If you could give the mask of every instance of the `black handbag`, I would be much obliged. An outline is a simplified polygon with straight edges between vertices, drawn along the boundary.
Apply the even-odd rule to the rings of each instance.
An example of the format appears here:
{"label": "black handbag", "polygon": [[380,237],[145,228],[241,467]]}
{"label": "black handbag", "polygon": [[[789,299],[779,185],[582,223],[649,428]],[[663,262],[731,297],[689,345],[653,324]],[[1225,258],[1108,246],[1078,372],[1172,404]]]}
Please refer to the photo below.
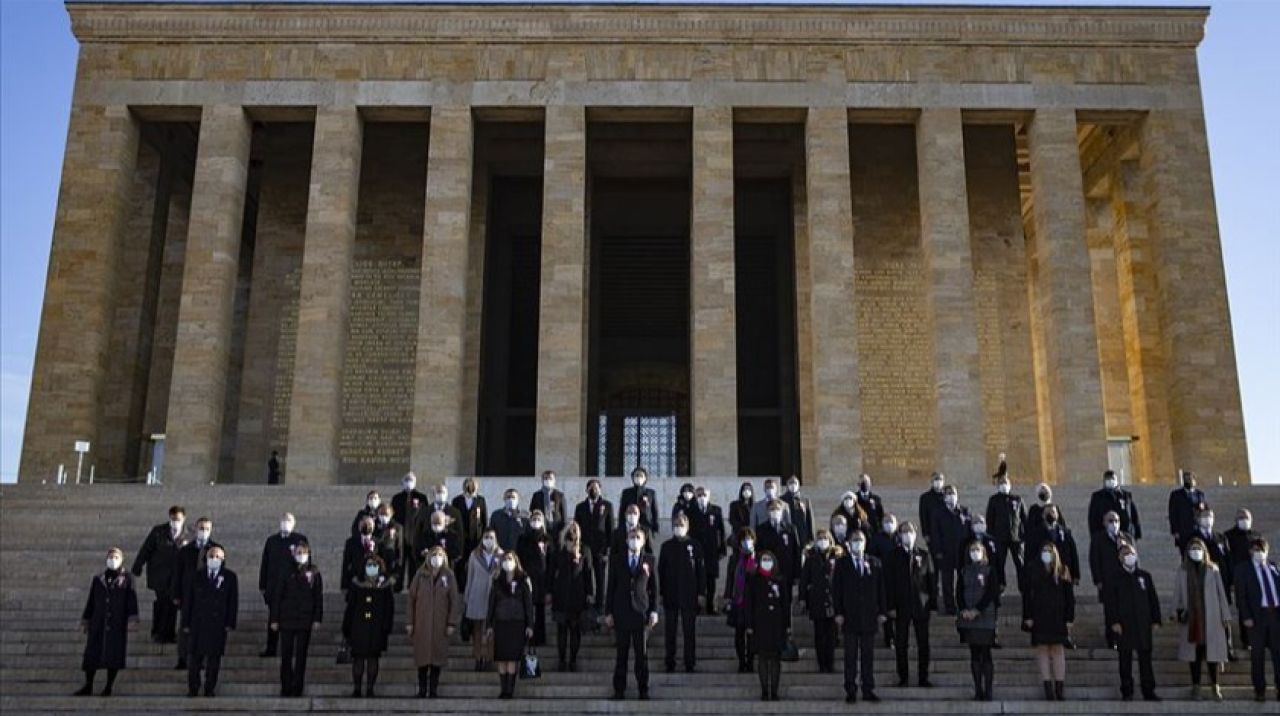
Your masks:
{"label": "black handbag", "polygon": [[336,657],[336,663],[342,665],[351,664],[352,658],[350,646],[344,638],[338,649]]}
{"label": "black handbag", "polygon": [[519,679],[536,679],[542,676],[539,658],[534,647],[529,646],[521,661],[519,675]]}
{"label": "black handbag", "polygon": [[780,653],[780,661],[787,662],[796,662],[800,660],[800,651],[794,640],[788,637]]}

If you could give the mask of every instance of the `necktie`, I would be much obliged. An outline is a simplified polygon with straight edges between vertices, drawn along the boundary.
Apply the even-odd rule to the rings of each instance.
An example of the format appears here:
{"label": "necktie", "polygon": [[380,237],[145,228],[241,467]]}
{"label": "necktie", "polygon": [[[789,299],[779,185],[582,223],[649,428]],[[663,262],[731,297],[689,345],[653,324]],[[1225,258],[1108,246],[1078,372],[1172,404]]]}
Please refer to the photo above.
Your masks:
{"label": "necktie", "polygon": [[1276,598],[1273,589],[1273,581],[1268,573],[1265,564],[1258,567],[1264,588],[1264,607],[1277,607]]}
{"label": "necktie", "polygon": [[630,568],[633,572],[636,568],[637,564],[637,559],[634,555],[630,559]]}
{"label": "necktie", "polygon": [[208,578],[210,583],[213,583],[216,573],[214,570],[209,570],[208,574]]}

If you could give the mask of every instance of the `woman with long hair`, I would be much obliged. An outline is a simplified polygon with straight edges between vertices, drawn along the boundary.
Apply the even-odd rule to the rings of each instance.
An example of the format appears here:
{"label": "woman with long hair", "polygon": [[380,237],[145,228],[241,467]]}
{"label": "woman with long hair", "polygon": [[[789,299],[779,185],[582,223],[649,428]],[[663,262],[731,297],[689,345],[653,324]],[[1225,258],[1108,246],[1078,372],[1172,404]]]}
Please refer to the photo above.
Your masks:
{"label": "woman with long hair", "polygon": [[834,620],[833,578],[836,564],[845,552],[841,546],[832,542],[829,531],[825,528],[817,530],[815,541],[805,555],[799,582],[799,598],[805,605],[813,626],[817,664],[820,673],[834,673],[835,636],[837,631]]}
{"label": "woman with long hair", "polygon": [[1175,616],[1180,625],[1178,659],[1189,663],[1192,684],[1191,696],[1195,701],[1204,697],[1201,688],[1202,664],[1207,662],[1210,685],[1210,696],[1214,701],[1223,699],[1219,684],[1220,666],[1228,660],[1228,635],[1231,619],[1227,597],[1219,567],[1211,558],[1204,542],[1198,536],[1187,540],[1185,554],[1176,574],[1174,588],[1174,602]]}
{"label": "woman with long hair", "polygon": [[407,605],[408,618],[407,631],[410,637],[418,679],[418,697],[437,697],[441,673],[448,660],[449,642],[457,627],[462,611],[462,602],[459,594],[456,576],[449,564],[448,554],[443,546],[437,545],[430,549],[410,584]]}
{"label": "woman with long hair", "polygon": [[1053,542],[1044,542],[1039,551],[1038,558],[1026,564],[1022,588],[1022,609],[1023,629],[1031,633],[1031,644],[1035,647],[1046,700],[1064,700],[1065,676],[1065,649],[1070,640],[1070,630],[1075,617],[1074,589],[1071,575]]}
{"label": "woman with long hair", "polygon": [[734,646],[738,659],[738,673],[751,673],[754,663],[754,657],[747,635],[746,601],[749,578],[755,574],[758,568],[755,547],[755,532],[749,527],[741,527],[736,533],[733,545],[733,555],[727,575],[724,594],[728,622],[735,630]]}
{"label": "woman with long hair", "polygon": [[591,603],[594,592],[594,583],[592,578],[590,549],[582,543],[581,530],[577,522],[571,520],[562,532],[560,546],[550,561],[547,582],[551,591],[553,621],[557,627],[557,646],[560,670],[576,671],[578,654],[580,649],[584,612]]}
{"label": "woman with long hair", "polygon": [[490,590],[500,569],[501,552],[494,529],[486,529],[482,533],[479,543],[469,554],[467,573],[478,578],[466,580],[464,596],[464,620],[469,626],[475,672],[485,671],[492,660],[492,642],[485,637],[489,605]]}
{"label": "woman with long hair", "polygon": [[973,540],[967,545],[968,563],[956,572],[955,594],[957,611],[957,626],[962,642],[969,646],[971,658],[971,672],[975,688],[974,701],[992,701],[994,671],[992,648],[996,640],[997,615],[1000,595],[1000,581],[990,564],[988,551],[981,540]]}
{"label": "woman with long hair", "polygon": [[535,615],[532,600],[532,586],[515,552],[507,552],[502,555],[499,570],[490,589],[488,614],[486,620],[486,636],[493,644],[494,658],[500,678],[501,688],[499,699],[513,699],[517,675],[517,668],[525,652],[526,645],[533,639]]}

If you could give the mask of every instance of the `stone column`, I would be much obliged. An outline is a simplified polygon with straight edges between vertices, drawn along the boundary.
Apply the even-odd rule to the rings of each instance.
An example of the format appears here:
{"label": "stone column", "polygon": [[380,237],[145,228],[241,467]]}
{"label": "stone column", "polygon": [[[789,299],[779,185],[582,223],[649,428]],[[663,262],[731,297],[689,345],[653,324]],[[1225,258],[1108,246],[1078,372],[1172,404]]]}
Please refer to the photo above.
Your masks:
{"label": "stone column", "polygon": [[233,105],[208,105],[202,111],[192,195],[166,433],[165,482],[172,484],[204,484],[217,479],[229,356],[231,348],[234,292],[236,287],[252,126],[242,107]]}
{"label": "stone column", "polygon": [[544,159],[535,456],[537,470],[550,469],[564,475],[582,475],[585,470],[588,263],[586,224],[586,119],[584,106],[551,106],[546,107]]}
{"label": "stone column", "polygon": [[807,235],[808,239],[810,331],[799,338],[811,344],[816,466],[806,466],[805,472],[815,484],[832,485],[846,483],[861,467],[861,423],[854,283],[853,227],[848,116],[845,107],[809,108],[805,130]]}
{"label": "stone column", "polygon": [[729,107],[694,107],[692,125],[691,269],[690,282],[691,318],[690,322],[692,445],[692,475],[733,476],[738,475],[736,340],[733,110]]}
{"label": "stone column", "polygon": [[1086,242],[1085,206],[1074,110],[1068,109],[1039,109],[1028,127],[1036,263],[1033,314],[1039,320],[1045,364],[1044,407],[1048,413],[1051,453],[1047,462],[1053,473],[1048,478],[1059,483],[1095,483],[1107,465],[1105,433],[1089,259]]}
{"label": "stone column", "polygon": [[355,106],[319,107],[316,114],[299,301],[295,359],[290,402],[289,435],[286,465],[286,481],[293,483],[337,484],[339,462],[338,447],[342,421],[342,379],[346,349],[363,138],[362,121]]}
{"label": "stone column", "polygon": [[428,153],[413,419],[411,443],[411,467],[429,483],[469,471],[474,456],[461,454],[462,432],[476,427],[462,424],[465,391],[463,350],[466,330],[467,265],[473,164],[473,126],[470,106],[441,106],[432,108]]}
{"label": "stone column", "polygon": [[1114,236],[1114,212],[1109,198],[1086,198],[1086,235],[1091,267],[1092,294],[1094,303],[1095,329],[1098,339],[1098,357],[1106,437],[1127,437],[1133,434],[1121,308],[1119,298]]}
{"label": "stone column", "polygon": [[926,301],[932,325],[936,411],[934,416],[938,450],[937,469],[962,479],[979,479],[985,474],[983,413],[981,399],[978,342],[962,118],[960,108],[923,109],[917,125],[917,161],[923,260],[927,276]]}
{"label": "stone column", "polygon": [[45,295],[34,362],[19,474],[21,481],[53,480],[59,463],[75,469],[74,440],[81,439],[96,443],[101,400],[104,392],[118,266],[128,224],[135,166],[138,155],[139,126],[126,106],[93,106],[77,103],[72,106],[55,219]]}
{"label": "stone column", "polygon": [[1152,111],[1141,125],[1139,161],[1159,300],[1162,308],[1168,384],[1168,409],[1175,469],[1190,469],[1204,476],[1248,483],[1250,476],[1234,347],[1203,113],[1198,105],[1193,109]]}

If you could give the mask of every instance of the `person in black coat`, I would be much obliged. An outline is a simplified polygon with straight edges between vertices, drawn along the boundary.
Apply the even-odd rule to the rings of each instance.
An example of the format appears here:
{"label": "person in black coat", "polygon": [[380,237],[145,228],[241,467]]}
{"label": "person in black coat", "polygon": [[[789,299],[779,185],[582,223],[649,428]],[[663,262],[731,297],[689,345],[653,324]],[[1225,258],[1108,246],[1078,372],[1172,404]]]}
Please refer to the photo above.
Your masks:
{"label": "person in black coat", "polygon": [[1184,546],[1191,537],[1198,537],[1205,545],[1208,558],[1221,567],[1221,576],[1229,605],[1233,601],[1233,563],[1229,543],[1223,533],[1214,531],[1214,514],[1212,509],[1206,508],[1197,513],[1195,521],[1196,525],[1194,530],[1183,537]]}
{"label": "person in black coat", "polygon": [[374,697],[374,689],[379,673],[380,658],[387,648],[387,641],[392,629],[394,613],[394,579],[388,575],[385,563],[378,555],[371,554],[366,556],[359,570],[360,576],[352,582],[346,593],[346,607],[341,628],[343,639],[349,645],[352,662],[353,697]]}
{"label": "person in black coat", "polygon": [[910,630],[914,629],[917,644],[918,684],[924,688],[932,685],[928,677],[930,665],[929,625],[931,612],[937,610],[937,574],[928,550],[918,544],[917,530],[912,523],[906,522],[898,529],[898,545],[880,558],[885,568],[886,613],[895,626],[895,653],[899,688],[908,684],[908,647]]}
{"label": "person in black coat", "polygon": [[1028,565],[1022,587],[1022,610],[1023,628],[1031,634],[1031,643],[1036,649],[1046,700],[1065,700],[1065,647],[1071,643],[1070,630],[1075,618],[1074,588],[1070,575],[1053,544],[1044,544],[1038,553],[1037,564]]}
{"label": "person in black coat", "polygon": [[1196,487],[1196,478],[1192,472],[1184,470],[1179,472],[1181,487],[1172,491],[1169,496],[1167,510],[1170,533],[1179,552],[1183,552],[1186,541],[1197,528],[1196,517],[1202,511],[1208,509],[1207,499],[1203,491]]}
{"label": "person in black coat", "polygon": [[559,548],[554,554],[550,563],[547,579],[550,591],[553,619],[557,626],[557,647],[560,670],[576,671],[585,611],[592,604],[595,586],[592,549],[584,543],[581,529],[576,521],[571,521],[562,535]]}
{"label": "person in black coat", "polygon": [[1103,473],[1103,487],[1092,494],[1090,500],[1087,521],[1088,532],[1091,536],[1105,529],[1104,518],[1108,512],[1114,512],[1120,517],[1120,530],[1133,536],[1134,540],[1141,540],[1142,534],[1140,518],[1136,502],[1129,491],[1120,487],[1116,473],[1110,469]]}
{"label": "person in black coat", "polygon": [[534,647],[546,644],[546,607],[550,600],[550,593],[547,578],[552,554],[555,548],[553,537],[547,532],[544,515],[536,510],[530,513],[529,529],[520,537],[516,551],[522,566],[530,581],[532,590],[532,601],[535,615],[534,632],[531,643]]}
{"label": "person in black coat", "polygon": [[653,489],[646,487],[648,477],[647,470],[642,467],[636,467],[631,474],[633,486],[623,490],[619,502],[619,510],[624,512],[631,505],[637,505],[640,511],[640,524],[648,529],[651,535],[656,535],[659,531],[659,522],[656,495]]}
{"label": "person in black coat", "polygon": [[[462,537],[462,552],[463,558],[458,561],[455,573],[461,589],[465,590],[469,560],[466,556],[471,554],[481,543],[484,531],[488,528],[488,512],[486,500],[479,492],[479,482],[473,477],[468,477],[463,480],[462,493],[453,498],[452,505],[461,518],[458,527]],[[468,623],[464,620],[464,635]]]}
{"label": "person in black coat", "polygon": [[654,556],[653,541],[653,532],[643,525],[640,506],[632,504],[623,510],[623,519],[614,532],[611,539],[609,550],[611,554],[626,552],[628,535],[634,530],[641,530],[645,536],[643,549],[646,554]]}
{"label": "person in black coat", "polygon": [[1256,701],[1265,702],[1266,683],[1265,662],[1268,651],[1271,657],[1277,694],[1280,695],[1280,569],[1267,559],[1268,545],[1265,539],[1259,537],[1250,544],[1250,558],[1236,567],[1234,578],[1237,592],[1236,602],[1240,624],[1250,632],[1251,654],[1251,673]]}
{"label": "person in black coat", "polygon": [[1078,585],[1081,580],[1081,571],[1078,547],[1071,530],[1066,527],[1057,504],[1049,504],[1041,514],[1042,527],[1034,531],[1029,531],[1026,546],[1033,554],[1047,543],[1053,544],[1072,577],[1074,583]]}
{"label": "person in black coat", "polygon": [[737,535],[742,528],[751,528],[751,514],[754,503],[753,497],[754,493],[752,482],[744,481],[740,485],[737,499],[730,502],[727,518],[730,522],[730,535]]}
{"label": "person in black coat", "polygon": [[[1107,582],[1120,568],[1120,550],[1126,544],[1136,546],[1133,537],[1120,529],[1121,522],[1118,514],[1109,511],[1103,519],[1104,530],[1091,536],[1089,560],[1092,581],[1097,591],[1100,602],[1105,599]],[[1114,634],[1107,629],[1105,637],[1108,648],[1114,648],[1115,642]]]}
{"label": "person in black coat", "polygon": [[1155,691],[1156,685],[1152,661],[1153,628],[1161,626],[1162,618],[1157,590],[1151,574],[1139,568],[1136,548],[1131,544],[1123,544],[1119,552],[1120,568],[1107,583],[1104,599],[1104,620],[1119,650],[1119,670],[1122,700],[1129,701],[1133,696],[1132,662],[1135,651],[1139,659],[1141,692],[1146,701],[1159,701]]}
{"label": "person in black coat", "polygon": [[791,637],[791,598],[788,580],[779,570],[780,562],[771,552],[764,550],[759,553],[759,567],[755,574],[748,576],[744,610],[747,636],[757,657],[762,701],[778,701],[781,669],[781,656]]}
{"label": "person in black coat", "polygon": [[[881,518],[879,523],[869,537],[868,553],[880,560],[883,565],[887,557],[899,543],[898,526],[897,517],[891,513],[885,513]],[[893,648],[894,644],[895,627],[892,618],[883,624],[884,644],[885,648]]]}
{"label": "person in black coat", "polygon": [[834,622],[835,610],[833,583],[835,569],[844,552],[843,548],[833,543],[828,530],[824,528],[818,530],[813,546],[806,552],[801,571],[798,588],[799,599],[813,624],[815,655],[820,673],[834,673],[834,656],[836,631]]}
{"label": "person in black coat", "polygon": [[954,615],[956,607],[954,588],[956,571],[961,564],[962,550],[971,538],[970,515],[968,509],[959,504],[957,491],[953,485],[947,485],[943,490],[943,507],[930,510],[928,546],[941,581],[943,606],[947,615]]}
{"label": "person in black coat", "polygon": [[367,555],[378,555],[378,544],[373,534],[374,533],[376,517],[370,516],[364,516],[359,522],[357,535],[348,538],[344,544],[340,578],[340,590],[345,592],[353,581],[361,577],[360,571],[363,567],[364,561]]}
{"label": "person in black coat", "polygon": [[360,509],[353,518],[351,525],[351,537],[359,536],[361,523],[365,518],[376,521],[377,510],[382,501],[379,493],[376,489],[367,493],[366,498],[365,506]]}
{"label": "person in black coat", "polygon": [[760,524],[756,529],[757,549],[761,553],[768,551],[774,554],[779,562],[777,570],[786,587],[790,590],[798,578],[803,547],[797,535],[795,525],[784,520],[785,507],[781,500],[773,499],[768,504],[768,519]]}
{"label": "person in black coat", "polygon": [[320,572],[311,561],[310,544],[301,543],[294,548],[296,568],[281,579],[274,591],[275,600],[270,611],[274,620],[269,626],[280,633],[280,666],[281,696],[298,698],[303,694],[308,651],[313,630],[319,627],[323,617],[323,582]]}
{"label": "person in black coat", "polygon": [[627,549],[613,554],[610,564],[605,612],[605,625],[615,630],[615,667],[613,677],[614,701],[625,698],[626,675],[629,650],[634,653],[636,681],[640,700],[648,700],[649,674],[647,659],[647,634],[658,622],[658,602],[655,561],[651,555],[644,553],[647,532],[635,527],[627,535]]}
{"label": "person in black coat", "polygon": [[402,590],[407,581],[406,568],[408,553],[412,552],[412,547],[407,541],[407,534],[402,524],[394,520],[394,508],[384,501],[379,507],[373,534],[375,551],[383,563],[384,574],[391,580],[393,591],[398,592]]}
{"label": "person in black coat", "polygon": [[613,533],[615,528],[613,506],[609,501],[603,498],[600,480],[592,479],[586,484],[587,497],[576,506],[574,519],[581,531],[583,545],[590,550],[593,585],[594,605],[597,610],[602,609],[606,587],[605,582],[607,565]]}
{"label": "person in black coat", "polygon": [[547,470],[542,473],[541,478],[542,488],[533,494],[529,507],[531,512],[539,511],[543,514],[546,532],[551,535],[553,544],[557,544],[569,518],[564,493],[556,488],[556,475],[553,471]]}
{"label": "person in black coat", "polygon": [[[413,550],[417,553],[420,565],[425,559],[427,553],[437,546],[441,547],[446,553],[447,566],[456,574],[457,566],[464,556],[463,549],[463,538],[450,522],[451,518],[445,511],[436,511],[419,520],[419,530],[412,538]],[[407,575],[409,580],[413,575]]]}
{"label": "person in black coat", "polygon": [[715,607],[716,587],[722,557],[727,553],[726,532],[726,524],[720,506],[711,503],[710,491],[700,485],[695,491],[695,500],[688,513],[691,537],[701,546],[704,563],[705,582],[703,588],[703,596],[706,613],[712,616],[718,612]]}
{"label": "person in black coat", "polygon": [[225,652],[228,633],[236,629],[238,609],[238,578],[233,571],[225,568],[225,549],[214,545],[207,550],[206,569],[187,582],[183,601],[187,606],[183,614],[183,631],[190,640],[188,679],[188,697],[196,697],[200,690],[202,669],[204,673],[203,693],[207,697],[214,697],[219,675],[221,658]]}
{"label": "person in black coat", "polygon": [[887,605],[883,567],[879,560],[866,554],[866,539],[862,531],[854,531],[848,543],[849,558],[838,561],[833,579],[836,625],[842,629],[845,641],[844,686],[847,704],[857,702],[859,673],[863,698],[870,703],[880,701],[875,693],[874,652],[876,634],[886,619]]}
{"label": "person in black coat", "polygon": [[1036,489],[1037,501],[1027,508],[1025,535],[1026,533],[1025,549],[1032,550],[1037,548],[1032,539],[1038,537],[1045,528],[1044,519],[1044,511],[1052,502],[1052,488],[1046,483],[1040,483]]}
{"label": "person in black coat", "polygon": [[875,531],[868,515],[858,501],[854,491],[846,491],[841,497],[840,504],[833,510],[832,519],[838,516],[844,519],[849,531],[858,530],[868,535]]}
{"label": "person in black coat", "polygon": [[489,528],[493,530],[498,540],[499,547],[505,552],[513,552],[516,548],[520,537],[526,531],[528,524],[528,516],[519,508],[520,496],[517,490],[509,488],[504,493],[503,497],[504,503],[502,508],[491,514]]}
{"label": "person in black coat", "polygon": [[[975,541],[981,543],[987,555],[994,555],[997,548],[995,539],[989,534],[985,517],[980,514],[971,516],[968,532],[962,541],[962,545],[966,546]],[[969,550],[963,547],[957,553],[958,569],[962,569],[971,562]],[[1006,586],[1005,576],[1003,572],[996,572],[993,563],[990,570],[999,579],[1001,588]]]}
{"label": "person in black coat", "polygon": [[430,530],[432,518],[438,513],[443,513],[446,518],[445,523],[448,529],[461,545],[463,537],[462,520],[461,512],[450,503],[448,488],[444,482],[435,485],[432,489],[433,500],[417,515],[414,524],[410,526],[411,533],[420,534]]}
{"label": "person in black coat", "polygon": [[701,545],[689,536],[689,518],[683,512],[676,515],[672,522],[673,536],[662,545],[658,562],[659,576],[659,588],[666,618],[665,629],[665,665],[668,673],[674,672],[678,629],[682,626],[684,644],[683,661],[686,672],[693,673],[696,667],[696,619],[704,600],[702,585],[706,584],[705,567]]}
{"label": "person in black coat", "polygon": [[680,488],[677,498],[672,507],[670,516],[673,522],[677,514],[686,513],[692,509],[695,498],[695,489],[692,483],[684,483]]}
{"label": "person in black coat", "polygon": [[493,644],[494,659],[501,682],[500,700],[514,698],[514,691],[517,680],[517,666],[533,633],[534,618],[530,582],[520,565],[517,555],[512,551],[502,554],[500,571],[494,576],[489,592],[485,640]]}
{"label": "person in black coat", "polygon": [[[1227,569],[1233,572],[1241,565],[1250,561],[1253,541],[1264,537],[1261,533],[1253,529],[1253,521],[1252,514],[1248,509],[1242,508],[1237,511],[1235,524],[1223,534],[1227,543],[1227,552],[1229,561]],[[1249,645],[1249,631],[1240,623],[1239,631],[1241,638],[1241,644],[1247,649]]]}
{"label": "person in black coat", "polygon": [[[414,525],[419,514],[426,506],[430,498],[424,493],[416,489],[417,479],[415,473],[409,472],[402,478],[402,490],[393,495],[391,501],[393,512],[393,519],[403,527],[406,535],[411,535],[410,528]],[[406,554],[404,567],[405,571],[400,577],[400,583],[404,584],[407,580],[406,576],[412,576],[420,565],[417,555],[408,550]],[[406,546],[410,541],[406,536]]]}
{"label": "person in black coat", "polygon": [[174,596],[170,591],[174,579],[173,572],[177,565],[179,552],[192,537],[185,527],[185,508],[174,504],[168,511],[169,520],[152,528],[135,558],[131,572],[136,577],[141,577],[145,566],[148,589],[154,593],[153,612],[151,627],[151,640],[158,643],[173,643],[177,640],[176,626],[177,610]]}
{"label": "person in black coat", "polygon": [[920,520],[920,533],[926,540],[930,540],[933,533],[933,512],[945,508],[945,475],[936,472],[931,475],[930,489],[921,494],[918,501],[918,513]]}
{"label": "person in black coat", "polygon": [[859,488],[855,493],[855,498],[859,506],[866,515],[870,524],[877,527],[882,525],[886,510],[882,500],[879,495],[872,492],[872,480],[868,474],[862,473],[859,479]]}
{"label": "person in black coat", "polygon": [[996,550],[993,556],[993,568],[1001,577],[1002,583],[1006,583],[1005,572],[1007,558],[1012,557],[1016,577],[1020,577],[1024,569],[1024,544],[1028,518],[1025,504],[1021,497],[1012,493],[1010,479],[1007,474],[996,478],[996,493],[989,498],[986,509],[986,522],[989,534],[994,541]]}
{"label": "person in black coat", "polygon": [[[285,512],[280,516],[279,531],[268,537],[265,541],[260,561],[258,588],[268,609],[273,602],[271,590],[283,576],[295,568],[293,550],[299,544],[307,541],[305,535],[295,531],[296,519],[291,513]],[[266,649],[258,654],[262,658],[277,656],[278,633],[268,627]],[[268,613],[268,625],[273,620]]]}
{"label": "person in black coat", "polygon": [[100,669],[107,669],[107,681],[100,695],[110,697],[119,670],[125,667],[127,658],[128,632],[136,628],[139,618],[136,593],[131,575],[123,569],[123,551],[114,547],[107,551],[105,571],[95,576],[91,582],[89,593],[82,615],[80,625],[87,638],[82,660],[85,682],[75,695],[86,696],[91,695],[96,672]]}
{"label": "person in black coat", "polygon": [[796,529],[797,536],[802,546],[807,545],[814,539],[813,507],[810,500],[800,492],[801,483],[797,475],[791,475],[787,480],[784,493],[781,498],[786,505],[792,523]]}
{"label": "person in black coat", "polygon": [[[221,546],[212,540],[213,522],[209,517],[200,517],[196,522],[195,538],[183,546],[178,553],[176,566],[172,573],[170,592],[179,611],[186,609],[181,599],[186,592],[187,581],[203,569],[207,551],[210,547]],[[178,661],[174,670],[186,670],[188,665],[187,660],[189,641],[185,633],[180,632],[178,636]]]}

